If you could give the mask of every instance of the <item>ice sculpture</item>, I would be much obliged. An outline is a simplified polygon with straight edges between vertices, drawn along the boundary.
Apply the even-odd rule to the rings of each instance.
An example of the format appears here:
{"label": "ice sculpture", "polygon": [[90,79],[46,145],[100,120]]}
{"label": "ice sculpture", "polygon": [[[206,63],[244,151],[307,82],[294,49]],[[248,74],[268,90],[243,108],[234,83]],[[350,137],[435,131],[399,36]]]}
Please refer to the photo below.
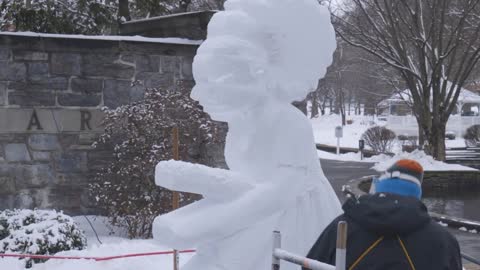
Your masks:
{"label": "ice sculpture", "polygon": [[[334,32],[328,11],[315,0],[228,0],[225,6],[225,10],[214,15],[208,27],[208,38],[200,47],[194,61],[194,76],[197,84],[190,95],[199,101],[214,119],[229,122],[225,154],[230,171],[176,161],[160,162],[156,168],[156,181],[158,185],[174,190],[199,193],[205,196],[202,200],[173,212],[157,217],[154,223],[154,237],[162,243],[178,249],[197,247],[197,254],[181,270],[242,270],[269,269],[271,261],[272,230],[280,230],[283,235],[283,247],[292,252],[305,254],[326,225],[341,212],[337,197],[323,173],[316,154],[312,130],[308,119],[298,110],[291,105],[291,101],[303,99],[325,73],[336,45]],[[281,269],[298,269],[298,267],[285,263]]]}

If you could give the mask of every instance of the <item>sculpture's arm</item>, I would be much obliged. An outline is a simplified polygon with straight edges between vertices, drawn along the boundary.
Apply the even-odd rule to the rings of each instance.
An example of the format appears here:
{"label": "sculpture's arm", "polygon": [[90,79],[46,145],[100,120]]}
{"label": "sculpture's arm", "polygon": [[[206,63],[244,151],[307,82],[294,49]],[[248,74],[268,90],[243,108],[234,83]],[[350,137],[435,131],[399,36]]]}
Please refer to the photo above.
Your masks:
{"label": "sculpture's arm", "polygon": [[231,200],[252,189],[253,185],[243,180],[241,176],[231,171],[215,168],[208,167],[203,165],[195,164],[179,161],[170,160],[161,162],[156,166],[155,175],[156,184],[171,190],[194,193],[200,194],[209,199],[215,201],[222,201]]}

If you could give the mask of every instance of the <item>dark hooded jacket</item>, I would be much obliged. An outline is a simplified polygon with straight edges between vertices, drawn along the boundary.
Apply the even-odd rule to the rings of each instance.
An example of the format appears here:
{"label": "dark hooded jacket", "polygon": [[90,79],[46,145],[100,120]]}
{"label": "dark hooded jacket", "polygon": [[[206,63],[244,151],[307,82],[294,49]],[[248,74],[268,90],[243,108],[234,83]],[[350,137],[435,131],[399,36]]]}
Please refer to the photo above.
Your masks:
{"label": "dark hooded jacket", "polygon": [[[416,198],[389,194],[362,195],[359,199],[351,198],[343,205],[344,214],[335,219],[324,231],[308,253],[307,257],[316,260],[333,265],[335,264],[337,225],[339,221],[346,221],[348,225],[347,244],[347,270],[408,270],[413,268],[417,270],[462,270],[460,250],[457,240],[447,231],[431,219],[424,204]],[[372,247],[368,253],[367,250]]]}

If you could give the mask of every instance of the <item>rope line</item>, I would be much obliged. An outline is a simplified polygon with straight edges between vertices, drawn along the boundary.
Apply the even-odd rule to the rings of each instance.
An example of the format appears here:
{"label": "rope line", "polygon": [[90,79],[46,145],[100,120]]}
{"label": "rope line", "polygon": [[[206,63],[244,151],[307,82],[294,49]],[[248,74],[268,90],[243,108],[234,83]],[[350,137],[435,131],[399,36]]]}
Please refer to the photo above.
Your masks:
{"label": "rope line", "polygon": [[[83,259],[87,260],[104,261],[124,258],[139,257],[147,256],[164,255],[173,254],[175,251],[161,251],[163,252],[158,252],[138,253],[121,255],[102,257],[91,257],[63,256],[38,255],[30,254],[0,254],[1,258],[7,257],[20,258],[43,259],[50,259],[73,260],[78,260]],[[180,253],[193,253],[197,251],[193,249],[188,250],[184,250],[178,252]]]}

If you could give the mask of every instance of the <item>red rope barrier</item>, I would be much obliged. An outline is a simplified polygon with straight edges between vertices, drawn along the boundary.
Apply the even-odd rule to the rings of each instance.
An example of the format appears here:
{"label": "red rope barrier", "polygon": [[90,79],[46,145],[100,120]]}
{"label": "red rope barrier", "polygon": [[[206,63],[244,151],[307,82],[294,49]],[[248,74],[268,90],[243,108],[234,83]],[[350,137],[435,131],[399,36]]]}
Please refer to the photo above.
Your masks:
{"label": "red rope barrier", "polygon": [[[147,256],[162,255],[173,254],[173,251],[164,251],[162,252],[139,253],[121,255],[104,257],[87,257],[65,256],[55,256],[43,255],[21,254],[0,254],[0,257],[29,258],[34,259],[66,259],[77,260],[82,259],[89,260],[102,261],[118,259],[122,258],[139,257]],[[188,250],[184,250],[178,252],[180,253],[193,253],[197,251],[193,249]]]}

